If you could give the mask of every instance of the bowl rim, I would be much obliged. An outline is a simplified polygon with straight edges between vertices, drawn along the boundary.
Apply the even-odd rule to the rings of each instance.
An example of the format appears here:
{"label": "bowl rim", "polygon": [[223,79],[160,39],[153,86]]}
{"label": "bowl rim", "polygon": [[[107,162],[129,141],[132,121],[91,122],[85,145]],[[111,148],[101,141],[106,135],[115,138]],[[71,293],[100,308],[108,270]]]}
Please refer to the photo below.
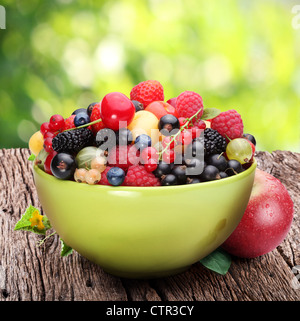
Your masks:
{"label": "bowl rim", "polygon": [[134,191],[138,192],[143,191],[161,191],[162,189],[167,190],[179,189],[186,190],[200,189],[208,186],[212,187],[216,185],[220,186],[228,183],[232,183],[250,175],[254,171],[255,171],[257,166],[257,162],[254,157],[251,166],[239,174],[220,179],[207,182],[202,182],[194,184],[188,184],[169,186],[121,186],[99,185],[100,184],[95,185],[81,184],[74,181],[68,180],[61,180],[52,175],[45,172],[35,164],[33,164],[33,169],[37,175],[51,182],[60,182],[61,184],[65,184],[65,186],[75,185],[74,184],[80,185],[81,188],[85,188],[90,189],[90,188],[97,189],[104,191]]}

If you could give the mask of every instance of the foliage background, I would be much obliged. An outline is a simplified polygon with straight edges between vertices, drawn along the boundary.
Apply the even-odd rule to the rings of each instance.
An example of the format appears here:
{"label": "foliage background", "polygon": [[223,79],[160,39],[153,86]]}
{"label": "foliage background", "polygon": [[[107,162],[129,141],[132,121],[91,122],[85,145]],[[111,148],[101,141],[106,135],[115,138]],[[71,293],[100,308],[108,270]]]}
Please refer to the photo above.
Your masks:
{"label": "foliage background", "polygon": [[258,141],[258,149],[272,151],[278,149],[300,151],[300,29],[293,28],[292,21],[295,15],[291,10],[298,1],[278,0],[209,0],[132,0],[100,1],[82,0],[7,0],[0,3],[6,10],[6,30],[0,30],[0,148],[27,147],[28,138],[54,113],[59,113],[66,117],[79,107],[87,107],[91,102],[98,101],[109,91],[120,91],[128,95],[135,84],[147,79],[157,79],[164,85],[166,99],[176,96],[184,90],[193,90],[202,95],[206,107],[214,107],[224,110],[234,108],[242,115],[246,132],[252,133]]}

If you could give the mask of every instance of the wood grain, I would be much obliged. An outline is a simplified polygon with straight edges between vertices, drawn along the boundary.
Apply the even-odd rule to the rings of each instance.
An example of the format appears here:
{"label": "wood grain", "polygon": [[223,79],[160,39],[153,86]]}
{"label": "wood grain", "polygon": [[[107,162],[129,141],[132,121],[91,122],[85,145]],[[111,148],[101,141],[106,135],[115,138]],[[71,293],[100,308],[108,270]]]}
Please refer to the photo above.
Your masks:
{"label": "wood grain", "polygon": [[57,235],[48,239],[42,246],[38,247],[37,243],[42,237],[29,232],[13,231],[15,224],[30,204],[41,209],[33,179],[31,165],[28,159],[29,153],[28,149],[1,149],[0,154],[0,301],[160,301],[298,301],[300,297],[300,284],[294,272],[293,267],[300,266],[300,244],[299,240],[300,222],[299,215],[300,199],[300,154],[284,151],[276,151],[272,153],[258,152],[256,156],[259,168],[268,172],[281,180],[288,190],[294,202],[295,209],[294,220],[289,233],[284,242],[273,251],[263,256],[253,259],[242,259],[233,257],[233,261],[229,271],[224,277],[206,269],[199,263],[195,264],[186,272],[176,276],[152,280],[132,280],[119,278],[106,273],[98,266],[90,262],[75,252],[71,255],[64,258],[60,257],[60,241]]}

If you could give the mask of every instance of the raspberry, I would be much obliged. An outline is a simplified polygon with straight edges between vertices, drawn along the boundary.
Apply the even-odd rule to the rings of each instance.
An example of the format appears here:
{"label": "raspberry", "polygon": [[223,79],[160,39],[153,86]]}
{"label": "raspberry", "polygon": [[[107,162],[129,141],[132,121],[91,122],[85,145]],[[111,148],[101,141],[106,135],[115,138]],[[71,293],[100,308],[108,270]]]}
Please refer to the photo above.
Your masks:
{"label": "raspberry", "polygon": [[101,178],[98,184],[103,185],[110,185],[109,183],[106,174],[107,176],[107,172],[113,167],[107,166],[105,170],[101,173]]}
{"label": "raspberry", "polygon": [[74,123],[74,119],[76,115],[71,115],[71,116],[65,119],[64,130],[70,130],[68,129],[74,128],[76,127]]}
{"label": "raspberry", "polygon": [[179,95],[176,100],[176,109],[179,115],[179,117],[183,117],[188,118],[192,116],[198,112],[200,110],[199,114],[197,115],[199,119],[202,116],[203,112],[203,102],[202,97],[198,94],[192,91],[185,91]]}
{"label": "raspberry", "polygon": [[130,93],[130,99],[138,101],[144,105],[145,109],[151,102],[156,101],[164,101],[164,93],[163,86],[158,81],[154,80],[148,80],[143,82],[142,82],[137,85],[133,87]]}
{"label": "raspberry", "polygon": [[108,160],[107,158],[109,166],[116,166],[121,168],[125,170],[127,170],[129,166],[136,165],[139,163],[139,153],[135,146],[133,145],[118,145],[120,146],[115,146],[109,151]]}
{"label": "raspberry", "polygon": [[127,174],[124,181],[124,185],[129,186],[159,186],[161,185],[160,181],[152,172],[148,172],[143,165],[133,165],[128,168]]}
{"label": "raspberry", "polygon": [[242,137],[243,133],[243,122],[241,116],[237,111],[232,109],[224,112],[222,112],[216,117],[212,119],[211,124],[211,128],[218,131],[228,142],[228,139],[233,139]]}
{"label": "raspberry", "polygon": [[[90,118],[91,123],[92,122],[100,119],[101,118],[100,103],[94,105]],[[91,126],[93,133],[95,134],[100,130],[106,127],[102,120],[100,122],[95,124]]]}

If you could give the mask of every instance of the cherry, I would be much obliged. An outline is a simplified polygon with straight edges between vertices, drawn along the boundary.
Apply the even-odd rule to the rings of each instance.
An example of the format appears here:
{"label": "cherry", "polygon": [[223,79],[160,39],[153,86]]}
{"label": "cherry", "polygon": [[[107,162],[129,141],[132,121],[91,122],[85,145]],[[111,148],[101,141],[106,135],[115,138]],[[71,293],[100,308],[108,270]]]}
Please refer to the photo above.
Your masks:
{"label": "cherry", "polygon": [[109,128],[113,130],[118,130],[123,127],[127,127],[133,119],[135,114],[135,107],[131,100],[125,95],[119,92],[112,92],[103,97],[101,105],[101,116],[102,120],[106,125]]}

